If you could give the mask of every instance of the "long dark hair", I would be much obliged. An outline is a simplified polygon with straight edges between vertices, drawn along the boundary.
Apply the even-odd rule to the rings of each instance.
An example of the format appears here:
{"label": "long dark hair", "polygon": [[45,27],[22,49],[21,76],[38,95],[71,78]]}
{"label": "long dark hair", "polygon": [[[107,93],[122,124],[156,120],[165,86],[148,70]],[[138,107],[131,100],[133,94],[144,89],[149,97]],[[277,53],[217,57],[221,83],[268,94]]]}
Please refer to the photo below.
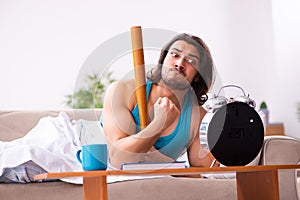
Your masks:
{"label": "long dark hair", "polygon": [[198,68],[198,72],[194,80],[191,85],[196,95],[199,105],[203,105],[208,99],[207,94],[214,81],[215,76],[214,73],[214,67],[212,57],[208,47],[203,40],[196,36],[184,33],[182,33],[177,35],[166,44],[161,51],[160,56],[158,61],[158,65],[157,65],[147,72],[147,78],[154,83],[158,83],[161,79],[161,75],[162,65],[167,54],[169,50],[173,43],[179,40],[182,40],[186,42],[195,46],[199,53],[200,57],[200,62]]}

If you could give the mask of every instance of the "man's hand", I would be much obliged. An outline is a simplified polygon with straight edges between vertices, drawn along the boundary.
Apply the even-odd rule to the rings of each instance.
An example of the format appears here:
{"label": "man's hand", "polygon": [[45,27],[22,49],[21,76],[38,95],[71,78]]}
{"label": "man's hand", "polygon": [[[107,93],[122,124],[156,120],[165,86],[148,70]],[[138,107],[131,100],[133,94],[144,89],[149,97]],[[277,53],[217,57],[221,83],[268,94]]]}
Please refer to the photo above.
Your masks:
{"label": "man's hand", "polygon": [[157,121],[155,120],[162,122],[163,124],[163,126],[161,130],[162,132],[168,128],[176,119],[179,116],[180,112],[179,110],[173,102],[167,97],[159,97],[155,103],[154,106],[154,120]]}

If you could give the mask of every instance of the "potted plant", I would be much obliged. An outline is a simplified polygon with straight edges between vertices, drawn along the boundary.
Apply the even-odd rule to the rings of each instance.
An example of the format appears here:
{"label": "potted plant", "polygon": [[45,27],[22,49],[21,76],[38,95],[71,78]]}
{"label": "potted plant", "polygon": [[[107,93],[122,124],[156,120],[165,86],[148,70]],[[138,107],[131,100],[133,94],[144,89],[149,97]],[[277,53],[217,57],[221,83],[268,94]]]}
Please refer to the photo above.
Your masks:
{"label": "potted plant", "polygon": [[69,94],[65,96],[66,98],[65,102],[67,106],[78,109],[81,108],[102,108],[103,106],[103,100],[104,94],[108,85],[112,82],[116,80],[111,79],[112,72],[106,72],[101,78],[101,83],[96,73],[90,74],[92,75],[87,75],[86,80],[87,86],[79,89],[72,94]]}
{"label": "potted plant", "polygon": [[266,124],[269,124],[269,111],[267,107],[267,105],[265,101],[263,101],[260,105],[260,112],[261,110],[264,114],[266,119]]}

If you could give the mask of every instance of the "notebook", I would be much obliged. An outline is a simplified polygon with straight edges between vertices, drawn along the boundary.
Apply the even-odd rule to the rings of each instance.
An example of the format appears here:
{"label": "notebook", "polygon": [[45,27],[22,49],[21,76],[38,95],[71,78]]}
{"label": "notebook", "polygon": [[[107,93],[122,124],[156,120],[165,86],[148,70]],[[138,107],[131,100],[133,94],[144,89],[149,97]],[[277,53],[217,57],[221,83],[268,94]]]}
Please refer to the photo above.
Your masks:
{"label": "notebook", "polygon": [[141,162],[123,163],[121,166],[121,170],[146,170],[163,169],[174,169],[183,168],[187,168],[186,163],[186,161],[177,161],[173,162]]}

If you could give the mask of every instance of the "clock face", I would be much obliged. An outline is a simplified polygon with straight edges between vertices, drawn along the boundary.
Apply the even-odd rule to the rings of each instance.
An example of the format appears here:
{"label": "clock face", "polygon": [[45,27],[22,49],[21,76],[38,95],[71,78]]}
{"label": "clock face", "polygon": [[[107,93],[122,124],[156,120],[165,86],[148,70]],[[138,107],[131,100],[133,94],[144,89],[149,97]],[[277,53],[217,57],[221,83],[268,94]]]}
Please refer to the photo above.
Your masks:
{"label": "clock face", "polygon": [[238,102],[234,102],[225,105],[216,111],[209,124],[207,131],[207,138],[208,146],[211,152],[218,161],[222,164],[226,166],[241,166],[249,164],[252,160],[256,158],[262,147],[264,138],[264,129],[262,121],[260,117],[256,111],[246,103]]}

